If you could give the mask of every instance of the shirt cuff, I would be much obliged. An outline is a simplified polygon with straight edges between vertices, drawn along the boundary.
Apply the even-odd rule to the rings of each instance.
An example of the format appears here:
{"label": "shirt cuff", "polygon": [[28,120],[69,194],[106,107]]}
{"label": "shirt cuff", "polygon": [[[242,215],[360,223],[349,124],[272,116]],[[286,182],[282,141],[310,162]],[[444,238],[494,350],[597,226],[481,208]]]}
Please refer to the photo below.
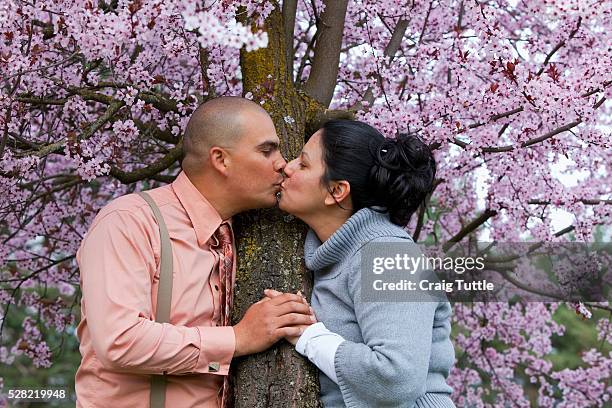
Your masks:
{"label": "shirt cuff", "polygon": [[228,375],[230,364],[234,354],[236,341],[234,331],[231,326],[222,326],[218,327],[197,327],[200,337],[200,350],[198,358],[195,368],[195,372],[200,373],[207,373],[221,375]]}
{"label": "shirt cuff", "polygon": [[319,322],[309,325],[299,338],[295,346],[297,352],[302,355],[307,357],[305,349],[307,344],[310,339],[318,335],[324,334],[324,333],[329,331],[322,322]]}
{"label": "shirt cuff", "polygon": [[345,341],[343,337],[328,330],[321,321],[308,327],[300,337],[296,345],[296,351],[305,356],[323,372],[328,377],[337,384],[338,383],[334,360],[336,352],[340,344]]}

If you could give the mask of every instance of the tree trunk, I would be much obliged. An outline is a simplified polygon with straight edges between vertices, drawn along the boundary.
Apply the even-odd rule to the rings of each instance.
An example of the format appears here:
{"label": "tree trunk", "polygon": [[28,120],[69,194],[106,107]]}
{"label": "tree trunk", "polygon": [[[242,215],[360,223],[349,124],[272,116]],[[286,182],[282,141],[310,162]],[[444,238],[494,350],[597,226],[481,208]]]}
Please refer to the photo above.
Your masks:
{"label": "tree trunk", "polygon": [[[250,305],[261,299],[265,288],[271,288],[281,291],[311,293],[311,278],[304,268],[303,253],[305,225],[276,209],[252,211],[237,217],[235,225],[238,250],[238,266],[233,315],[233,323],[238,322]],[[293,158],[301,150],[308,118],[313,116],[312,112],[324,110],[322,106],[301,94],[295,89],[286,64],[285,40],[282,14],[277,8],[266,21],[269,43],[267,48],[251,52],[241,51],[241,65],[245,95],[250,91],[255,101],[265,101],[263,105],[273,118],[281,144],[281,151],[286,158]],[[307,360],[296,353],[291,345],[282,340],[270,349],[259,354],[237,359],[232,366],[232,377],[235,407],[319,407],[318,393],[319,389],[317,371]]]}

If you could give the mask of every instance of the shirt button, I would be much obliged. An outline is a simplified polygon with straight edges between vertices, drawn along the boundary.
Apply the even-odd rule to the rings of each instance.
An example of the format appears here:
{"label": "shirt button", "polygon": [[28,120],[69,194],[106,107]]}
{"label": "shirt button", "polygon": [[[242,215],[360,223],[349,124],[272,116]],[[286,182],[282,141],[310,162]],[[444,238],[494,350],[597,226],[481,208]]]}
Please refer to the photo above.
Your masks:
{"label": "shirt button", "polygon": [[218,285],[214,285],[215,290],[218,291],[219,289]]}

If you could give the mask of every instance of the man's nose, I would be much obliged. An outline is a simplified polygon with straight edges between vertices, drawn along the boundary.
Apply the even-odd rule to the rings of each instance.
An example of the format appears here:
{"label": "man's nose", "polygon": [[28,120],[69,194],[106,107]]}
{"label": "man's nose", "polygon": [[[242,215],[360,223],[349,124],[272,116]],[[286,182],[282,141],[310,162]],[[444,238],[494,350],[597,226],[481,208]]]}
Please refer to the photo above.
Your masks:
{"label": "man's nose", "polygon": [[276,172],[282,172],[285,168],[287,164],[287,163],[283,156],[279,154],[279,158],[275,161],[274,166]]}

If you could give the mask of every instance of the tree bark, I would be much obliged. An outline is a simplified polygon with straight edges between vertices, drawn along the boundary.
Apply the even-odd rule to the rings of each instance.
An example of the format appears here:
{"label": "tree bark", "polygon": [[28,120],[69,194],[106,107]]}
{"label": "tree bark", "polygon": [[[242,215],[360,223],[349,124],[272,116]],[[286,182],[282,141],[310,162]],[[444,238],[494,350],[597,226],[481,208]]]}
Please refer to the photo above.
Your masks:
{"label": "tree bark", "polygon": [[[233,323],[238,322],[250,305],[261,299],[265,288],[272,288],[282,291],[311,293],[311,280],[303,265],[303,245],[306,228],[304,224],[276,209],[250,211],[235,218],[238,255],[238,266],[233,315]],[[251,93],[255,101],[263,101],[263,106],[272,116],[281,144],[281,152],[288,159],[296,156],[302,148],[306,124],[310,118],[319,117],[324,108],[306,95],[297,91],[293,85],[290,70],[286,65],[286,36],[282,13],[277,7],[267,19],[265,28],[269,39],[268,47],[251,52],[241,51],[241,65],[244,93]],[[283,340],[267,351],[235,360],[231,366],[234,400],[234,407],[294,407],[307,408],[320,406],[317,370],[307,360],[296,353],[291,345]]]}

